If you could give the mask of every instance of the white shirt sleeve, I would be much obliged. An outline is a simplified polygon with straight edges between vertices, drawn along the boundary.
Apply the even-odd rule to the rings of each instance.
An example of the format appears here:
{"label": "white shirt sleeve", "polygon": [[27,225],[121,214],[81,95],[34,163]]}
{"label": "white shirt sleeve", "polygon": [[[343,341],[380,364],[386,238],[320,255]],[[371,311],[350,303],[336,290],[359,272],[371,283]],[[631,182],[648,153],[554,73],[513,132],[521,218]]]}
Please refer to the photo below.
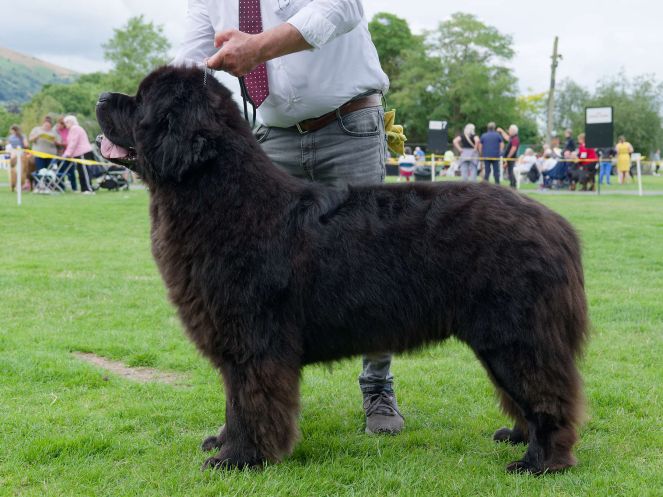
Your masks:
{"label": "white shirt sleeve", "polygon": [[195,63],[201,63],[204,59],[212,56],[217,50],[214,45],[215,30],[210,20],[204,0],[188,0],[188,6],[185,24],[185,33],[184,40],[180,46],[177,54],[171,65],[191,65]]}
{"label": "white shirt sleeve", "polygon": [[291,17],[287,22],[296,28],[311,46],[319,48],[334,39],[353,30],[362,20],[364,16],[363,6],[361,0],[313,0]]}

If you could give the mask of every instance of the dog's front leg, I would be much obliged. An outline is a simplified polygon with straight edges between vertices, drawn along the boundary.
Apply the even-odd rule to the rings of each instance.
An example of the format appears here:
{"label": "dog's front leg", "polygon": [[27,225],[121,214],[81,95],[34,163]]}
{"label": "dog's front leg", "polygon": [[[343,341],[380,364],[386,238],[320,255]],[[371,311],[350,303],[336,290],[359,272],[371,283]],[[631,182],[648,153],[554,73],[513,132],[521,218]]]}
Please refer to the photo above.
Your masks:
{"label": "dog's front leg", "polygon": [[206,461],[203,467],[243,468],[249,466],[259,466],[266,462],[277,462],[290,453],[297,438],[297,421],[299,402],[299,365],[287,360],[282,356],[273,355],[259,360],[254,359],[240,363],[224,363],[222,370],[226,391],[226,424],[217,440],[221,446],[218,453]]}

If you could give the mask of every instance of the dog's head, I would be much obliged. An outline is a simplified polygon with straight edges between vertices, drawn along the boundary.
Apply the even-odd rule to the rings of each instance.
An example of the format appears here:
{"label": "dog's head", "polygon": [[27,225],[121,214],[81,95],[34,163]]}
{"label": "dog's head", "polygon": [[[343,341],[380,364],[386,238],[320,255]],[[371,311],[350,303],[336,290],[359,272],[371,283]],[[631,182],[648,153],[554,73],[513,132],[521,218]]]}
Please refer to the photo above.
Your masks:
{"label": "dog's head", "polygon": [[104,93],[99,98],[96,110],[97,118],[103,133],[97,140],[102,155],[113,162],[130,168],[140,174],[152,186],[182,182],[189,176],[200,172],[221,154],[237,147],[238,129],[230,130],[231,126],[245,128],[239,135],[245,135],[248,128],[241,118],[229,91],[211,76],[205,78],[202,69],[165,66],[154,71],[142,81],[135,96],[113,93]]}

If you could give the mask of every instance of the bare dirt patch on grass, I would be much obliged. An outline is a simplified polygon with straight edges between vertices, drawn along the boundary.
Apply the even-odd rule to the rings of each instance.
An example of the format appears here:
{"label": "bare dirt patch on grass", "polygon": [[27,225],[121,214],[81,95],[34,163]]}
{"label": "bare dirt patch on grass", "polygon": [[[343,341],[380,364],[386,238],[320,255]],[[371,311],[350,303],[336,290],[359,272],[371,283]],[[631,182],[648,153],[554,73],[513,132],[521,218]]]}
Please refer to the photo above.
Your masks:
{"label": "bare dirt patch on grass", "polygon": [[173,385],[177,385],[182,386],[186,385],[189,379],[187,375],[181,373],[167,372],[163,372],[153,368],[143,367],[130,367],[119,361],[114,361],[97,355],[92,353],[77,352],[73,352],[74,356],[83,361],[127,379],[141,383],[158,382]]}

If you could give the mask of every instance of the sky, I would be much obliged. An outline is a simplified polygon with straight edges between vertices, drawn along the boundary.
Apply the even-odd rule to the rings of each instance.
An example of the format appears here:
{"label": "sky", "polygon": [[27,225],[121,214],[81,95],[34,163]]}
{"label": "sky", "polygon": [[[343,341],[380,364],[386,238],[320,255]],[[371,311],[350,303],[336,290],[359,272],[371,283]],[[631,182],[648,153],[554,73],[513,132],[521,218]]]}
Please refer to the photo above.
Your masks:
{"label": "sky", "polygon": [[[623,71],[631,77],[644,74],[654,74],[663,81],[663,65],[659,50],[663,49],[663,3],[659,0],[630,0],[627,5],[601,0],[558,0],[551,2],[516,0],[505,2],[494,0],[466,0],[462,2],[443,0],[363,0],[365,12],[369,20],[379,11],[389,12],[406,19],[415,34],[433,28],[459,10],[477,15],[482,21],[513,37],[516,54],[512,64],[523,94],[540,93],[548,88],[550,77],[550,59],[554,37],[560,36],[560,52],[563,57],[558,70],[558,80],[569,78],[591,89],[597,81]],[[10,9],[12,15],[4,17],[0,37],[0,45],[81,72],[106,70],[110,67],[104,62],[101,45],[113,35],[113,29],[121,27],[129,17],[144,14],[146,19],[162,26],[174,49],[183,37],[183,22],[187,0],[69,0],[57,2],[50,0],[27,0],[27,4]]]}

